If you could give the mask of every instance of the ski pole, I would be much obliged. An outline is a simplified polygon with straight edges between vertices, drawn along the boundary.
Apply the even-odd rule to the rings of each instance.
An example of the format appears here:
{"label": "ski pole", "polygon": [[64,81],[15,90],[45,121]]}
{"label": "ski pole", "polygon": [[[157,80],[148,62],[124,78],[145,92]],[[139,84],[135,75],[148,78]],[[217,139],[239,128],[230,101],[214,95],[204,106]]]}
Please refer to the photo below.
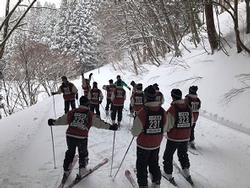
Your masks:
{"label": "ski pole", "polygon": [[115,143],[116,131],[114,131],[113,138],[113,142],[112,155],[111,164],[110,177],[112,176],[112,172],[113,164],[114,153]]}
{"label": "ski pole", "polygon": [[52,126],[50,126],[51,130],[52,144],[53,153],[54,165],[54,169],[56,169],[56,164],[55,153],[55,149],[54,142],[53,133]]}
{"label": "ski pole", "polygon": [[[52,143],[53,156],[54,164],[54,169],[56,169],[56,163],[55,154],[55,150],[54,139],[52,126],[50,126],[51,133]],[[55,103],[54,94],[53,96],[53,105],[55,118],[56,118]]]}
{"label": "ski pole", "polygon": [[115,175],[113,179],[113,182],[115,178],[119,171],[126,156],[129,150],[130,146],[131,146],[133,141],[135,137],[134,136],[131,140],[131,141],[127,149],[121,162]]}
{"label": "ski pole", "polygon": [[53,105],[54,115],[56,119],[56,114],[55,101],[54,95],[52,95],[53,97]]}

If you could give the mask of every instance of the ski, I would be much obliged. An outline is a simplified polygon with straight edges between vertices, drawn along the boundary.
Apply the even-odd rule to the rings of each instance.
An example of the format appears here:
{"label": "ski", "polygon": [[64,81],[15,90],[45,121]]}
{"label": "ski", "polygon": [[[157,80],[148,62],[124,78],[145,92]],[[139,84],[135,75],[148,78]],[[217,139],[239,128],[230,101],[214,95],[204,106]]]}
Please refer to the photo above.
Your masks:
{"label": "ski", "polygon": [[58,187],[59,188],[63,188],[65,184],[67,181],[67,180],[74,168],[74,167],[78,160],[78,155],[75,155],[73,160],[70,166],[69,175],[64,177],[64,175]]}
{"label": "ski", "polygon": [[71,188],[75,185],[77,184],[82,180],[91,174],[102,166],[109,162],[108,158],[103,159],[102,161],[92,168],[88,170],[88,171],[85,175],[81,177],[78,175],[76,176],[75,180],[66,187],[67,188]]}
{"label": "ski", "polygon": [[174,178],[170,179],[168,179],[165,175],[165,173],[162,173],[162,177],[165,179],[171,184],[176,187],[178,187],[178,185],[175,181]]}
{"label": "ski", "polygon": [[192,149],[188,148],[188,152],[191,154],[195,155],[199,155],[199,153],[194,149]]}
{"label": "ski", "polygon": [[175,161],[173,161],[173,164],[174,166],[178,171],[190,185],[193,187],[195,186],[191,177],[192,176],[186,177],[184,176],[186,175],[184,175],[182,170],[181,169]]}
{"label": "ski", "polygon": [[125,175],[128,180],[133,188],[138,188],[138,186],[130,171],[131,170],[125,170]]}

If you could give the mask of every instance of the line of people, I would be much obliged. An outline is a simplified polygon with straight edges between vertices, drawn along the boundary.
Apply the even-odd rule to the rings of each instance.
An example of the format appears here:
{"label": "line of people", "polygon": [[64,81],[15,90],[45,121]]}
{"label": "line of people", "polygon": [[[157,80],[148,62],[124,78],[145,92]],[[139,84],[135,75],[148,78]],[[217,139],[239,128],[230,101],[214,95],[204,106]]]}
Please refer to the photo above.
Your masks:
{"label": "line of people", "polygon": [[[133,125],[131,131],[132,135],[137,138],[137,158],[136,162],[137,176],[137,180],[140,188],[148,188],[148,175],[147,167],[152,177],[152,183],[155,188],[160,187],[161,176],[161,172],[159,164],[159,153],[160,145],[164,135],[166,134],[167,142],[163,158],[163,171],[171,182],[175,181],[172,175],[173,169],[173,156],[176,150],[181,166],[186,177],[192,179],[189,171],[190,165],[187,151],[189,142],[191,147],[195,147],[194,142],[194,130],[199,113],[201,102],[197,94],[198,86],[191,86],[189,89],[189,94],[182,100],[182,93],[180,89],[173,89],[171,92],[172,101],[170,106],[166,112],[161,106],[164,102],[164,96],[159,90],[158,84],[151,85],[144,89],[142,84],[131,82],[133,87],[130,108],[131,113],[135,114]],[[124,103],[126,96],[126,92],[123,88],[124,85],[130,89],[118,74],[116,83],[109,79],[109,85],[104,85],[103,89],[107,91],[107,101],[105,109],[106,113],[110,108],[112,124],[107,123],[100,119],[100,113],[99,106],[103,100],[103,96],[100,89],[99,90],[95,81],[92,90],[90,86],[84,86],[88,91],[84,92],[84,96],[80,97],[80,105],[78,109],[71,105],[73,110],[69,111],[66,104],[67,92],[74,92],[74,101],[77,93],[74,86],[68,83],[68,89],[65,89],[65,78],[62,77],[63,83],[60,87],[57,93],[63,93],[65,104],[65,115],[55,120],[51,119],[47,120],[49,125],[69,124],[66,134],[68,149],[65,154],[64,167],[65,174],[69,173],[70,164],[73,160],[76,147],[78,147],[79,157],[79,175],[83,174],[88,160],[87,141],[89,128],[93,125],[99,128],[103,128],[116,131],[120,125]],[[115,124],[116,115],[118,115],[118,122]],[[73,103],[73,96],[70,103]],[[92,113],[95,109],[96,114]],[[90,83],[84,80],[85,83]]]}

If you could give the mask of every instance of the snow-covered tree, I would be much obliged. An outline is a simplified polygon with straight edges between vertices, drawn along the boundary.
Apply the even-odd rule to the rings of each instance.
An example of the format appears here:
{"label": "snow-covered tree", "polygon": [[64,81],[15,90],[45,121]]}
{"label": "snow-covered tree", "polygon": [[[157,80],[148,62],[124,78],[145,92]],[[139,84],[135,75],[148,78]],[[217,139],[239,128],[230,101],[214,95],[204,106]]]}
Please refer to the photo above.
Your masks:
{"label": "snow-covered tree", "polygon": [[54,48],[61,50],[62,54],[69,54],[75,57],[76,61],[82,66],[83,71],[88,70],[97,66],[97,56],[96,49],[97,39],[95,29],[96,28],[94,23],[93,16],[94,16],[97,4],[95,1],[88,0],[67,2],[66,0],[63,0],[61,4],[60,11],[59,15],[60,19],[56,27],[55,34],[55,43],[53,47]]}

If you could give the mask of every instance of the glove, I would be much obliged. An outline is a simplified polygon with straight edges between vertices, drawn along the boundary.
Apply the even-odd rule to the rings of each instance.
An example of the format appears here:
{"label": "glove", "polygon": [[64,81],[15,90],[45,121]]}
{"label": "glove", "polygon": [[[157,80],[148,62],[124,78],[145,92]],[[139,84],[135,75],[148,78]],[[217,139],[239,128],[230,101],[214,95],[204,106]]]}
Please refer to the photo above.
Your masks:
{"label": "glove", "polygon": [[109,130],[111,130],[116,131],[118,128],[118,124],[114,123],[116,124],[110,125]]}
{"label": "glove", "polygon": [[102,101],[103,100],[99,101],[99,104],[103,103],[102,102]]}
{"label": "glove", "polygon": [[91,77],[93,74],[94,73],[90,73],[89,77]]}
{"label": "glove", "polygon": [[78,101],[78,94],[77,92],[75,97]]}
{"label": "glove", "polygon": [[57,93],[55,92],[51,92],[51,95],[55,95]]}
{"label": "glove", "polygon": [[130,89],[132,88],[128,87],[129,90],[132,90]]}
{"label": "glove", "polygon": [[48,119],[48,124],[49,126],[53,126],[55,122],[55,120],[53,119]]}

